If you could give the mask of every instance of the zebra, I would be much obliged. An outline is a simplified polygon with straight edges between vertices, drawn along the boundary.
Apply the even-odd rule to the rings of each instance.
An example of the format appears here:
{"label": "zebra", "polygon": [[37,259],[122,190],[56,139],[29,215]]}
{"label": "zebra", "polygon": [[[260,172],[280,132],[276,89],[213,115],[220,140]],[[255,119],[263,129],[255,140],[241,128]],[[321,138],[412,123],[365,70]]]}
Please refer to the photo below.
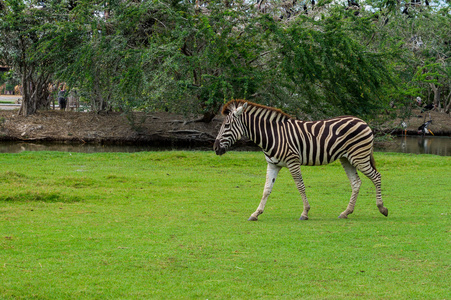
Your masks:
{"label": "zebra", "polygon": [[358,118],[351,116],[343,116],[317,121],[299,121],[278,109],[261,105],[243,100],[232,100],[224,105],[222,113],[225,117],[215,141],[213,148],[217,155],[222,155],[238,140],[243,136],[251,140],[263,150],[267,163],[266,181],[260,203],[256,211],[250,216],[249,221],[258,221],[258,216],[262,214],[278,174],[282,167],[288,167],[303,201],[303,211],[299,220],[308,220],[308,214],[310,206],[306,196],[305,189],[300,169],[301,165],[325,165],[339,159],[351,183],[352,193],[348,206],[339,216],[339,218],[347,218],[349,214],[353,213],[361,182],[357,170],[367,176],[373,183],[376,189],[376,203],[379,210],[384,216],[388,216],[388,209],[384,207],[381,195],[381,175],[376,169],[373,154],[373,134],[368,124]]}

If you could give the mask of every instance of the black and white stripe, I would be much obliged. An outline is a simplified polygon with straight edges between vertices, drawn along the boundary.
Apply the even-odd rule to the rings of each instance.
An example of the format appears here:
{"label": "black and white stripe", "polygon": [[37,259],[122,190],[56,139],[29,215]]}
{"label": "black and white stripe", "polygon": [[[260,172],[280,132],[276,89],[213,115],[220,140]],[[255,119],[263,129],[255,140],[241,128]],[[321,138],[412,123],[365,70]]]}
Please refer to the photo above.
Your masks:
{"label": "black and white stripe", "polygon": [[377,205],[381,213],[387,216],[389,211],[383,206],[381,195],[381,174],[376,170],[373,155],[373,134],[368,124],[358,118],[351,116],[343,116],[325,120],[306,122],[294,119],[280,110],[241,100],[234,100],[224,105],[223,112],[225,118],[215,142],[214,149],[217,155],[225,154],[226,150],[244,135],[262,148],[268,163],[267,178],[261,202],[257,210],[251,216],[248,220],[257,220],[258,216],[263,213],[264,207],[280,168],[288,167],[295,181],[304,203],[304,210],[300,219],[308,219],[309,204],[305,195],[305,188],[300,169],[300,165],[324,165],[339,159],[347,174],[352,186],[352,195],[347,209],[340,214],[340,218],[345,218],[353,212],[361,181],[357,173],[357,169],[371,179],[376,187],[376,197]]}

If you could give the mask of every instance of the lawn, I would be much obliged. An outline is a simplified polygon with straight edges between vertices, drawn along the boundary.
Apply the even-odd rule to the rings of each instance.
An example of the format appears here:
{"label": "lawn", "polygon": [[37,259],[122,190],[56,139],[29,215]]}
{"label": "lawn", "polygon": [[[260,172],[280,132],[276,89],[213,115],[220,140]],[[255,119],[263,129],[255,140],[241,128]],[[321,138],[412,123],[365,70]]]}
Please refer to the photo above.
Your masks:
{"label": "lawn", "polygon": [[337,218],[346,207],[351,193],[349,182],[340,164],[302,168],[311,208],[308,221],[298,221],[302,210],[302,202],[287,169],[281,171],[265,210],[256,223],[246,221],[259,204],[265,179],[266,164],[263,154],[256,152],[231,152],[219,157],[210,152],[170,152],[106,153],[25,152],[18,154],[0,154],[0,299],[222,299],[227,298],[256,299],[450,299],[450,233],[451,157],[381,153],[374,154],[381,175],[384,205],[389,209],[389,217],[384,217],[376,207],[374,185],[361,174],[363,183],[354,213],[347,220]]}

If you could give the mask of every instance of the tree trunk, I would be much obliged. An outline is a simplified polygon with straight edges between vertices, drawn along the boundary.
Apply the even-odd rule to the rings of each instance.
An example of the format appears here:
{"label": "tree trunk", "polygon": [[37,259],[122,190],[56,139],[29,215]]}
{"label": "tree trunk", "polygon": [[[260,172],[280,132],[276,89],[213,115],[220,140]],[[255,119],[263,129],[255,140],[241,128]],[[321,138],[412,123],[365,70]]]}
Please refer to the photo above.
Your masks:
{"label": "tree trunk", "polygon": [[30,93],[29,84],[28,78],[30,77],[26,74],[28,73],[28,69],[26,65],[21,66],[22,76],[22,90],[23,88],[22,101],[21,106],[19,110],[19,115],[22,115],[26,117],[31,114],[33,114],[34,113],[30,110],[32,109]]}
{"label": "tree trunk", "polygon": [[445,101],[445,113],[449,114],[450,113],[451,105],[451,90],[450,92],[446,98]]}
{"label": "tree trunk", "polygon": [[439,109],[441,108],[440,97],[440,86],[436,86],[434,83],[430,83],[430,87],[431,87],[434,93],[434,98],[433,103],[436,108]]}
{"label": "tree trunk", "polygon": [[48,85],[49,84],[48,79],[50,76],[50,74],[46,75],[38,75],[34,81],[33,78],[33,68],[25,66],[21,69],[25,70],[22,76],[22,102],[21,106],[19,110],[19,115],[28,116],[36,113],[38,109],[46,109],[50,108]]}
{"label": "tree trunk", "polygon": [[[108,87],[104,84],[109,81],[106,78],[104,83],[100,80],[99,70],[96,70],[93,84],[92,103],[92,107],[93,111],[99,113],[103,111],[106,111],[109,105],[109,98],[110,92],[108,92]],[[104,91],[107,91],[107,95],[104,94]]]}
{"label": "tree trunk", "polygon": [[50,77],[50,73],[46,75],[39,75],[34,84],[33,85],[34,89],[33,94],[34,96],[32,100],[34,104],[35,108],[35,110],[42,109],[49,109],[50,107],[50,103],[49,96],[50,92],[48,88],[49,87],[49,83],[48,78]]}

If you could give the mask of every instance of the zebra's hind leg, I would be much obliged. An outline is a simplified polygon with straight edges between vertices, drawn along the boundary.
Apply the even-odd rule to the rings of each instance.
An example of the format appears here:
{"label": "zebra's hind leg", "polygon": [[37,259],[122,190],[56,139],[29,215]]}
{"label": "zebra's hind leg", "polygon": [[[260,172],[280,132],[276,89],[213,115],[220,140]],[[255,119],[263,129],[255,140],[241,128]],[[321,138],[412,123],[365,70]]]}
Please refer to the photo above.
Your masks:
{"label": "zebra's hind leg", "polygon": [[275,165],[271,163],[268,163],[267,168],[266,181],[261,201],[256,211],[249,217],[248,221],[256,221],[258,220],[258,216],[263,213],[267,200],[269,196],[270,195],[274,184],[281,167]]}
{"label": "zebra's hind leg", "polygon": [[388,209],[385,207],[384,207],[381,195],[381,174],[375,170],[374,171],[374,175],[371,177],[370,178],[374,184],[376,188],[376,203],[379,210],[383,215],[387,217],[388,215]]}
{"label": "zebra's hind leg", "polygon": [[361,185],[361,181],[357,173],[357,171],[355,167],[350,163],[348,159],[343,157],[344,158],[340,158],[340,161],[348,177],[351,184],[352,192],[350,200],[348,205],[345,211],[342,212],[339,216],[339,218],[346,218],[349,214],[353,213],[355,205],[359,192],[360,187]]}
{"label": "zebra's hind leg", "polygon": [[376,203],[379,210],[384,216],[388,216],[388,210],[383,204],[381,193],[381,174],[375,169],[374,164],[374,160],[373,163],[368,162],[367,164],[361,165],[357,165],[357,169],[360,171],[372,181],[375,186],[376,190]]}
{"label": "zebra's hind leg", "polygon": [[301,195],[301,197],[303,201],[303,211],[301,215],[300,220],[308,220],[308,213],[310,209],[310,206],[306,196],[305,189],[305,185],[304,185],[299,164],[293,164],[288,166],[288,167],[293,178],[296,184],[298,190]]}

